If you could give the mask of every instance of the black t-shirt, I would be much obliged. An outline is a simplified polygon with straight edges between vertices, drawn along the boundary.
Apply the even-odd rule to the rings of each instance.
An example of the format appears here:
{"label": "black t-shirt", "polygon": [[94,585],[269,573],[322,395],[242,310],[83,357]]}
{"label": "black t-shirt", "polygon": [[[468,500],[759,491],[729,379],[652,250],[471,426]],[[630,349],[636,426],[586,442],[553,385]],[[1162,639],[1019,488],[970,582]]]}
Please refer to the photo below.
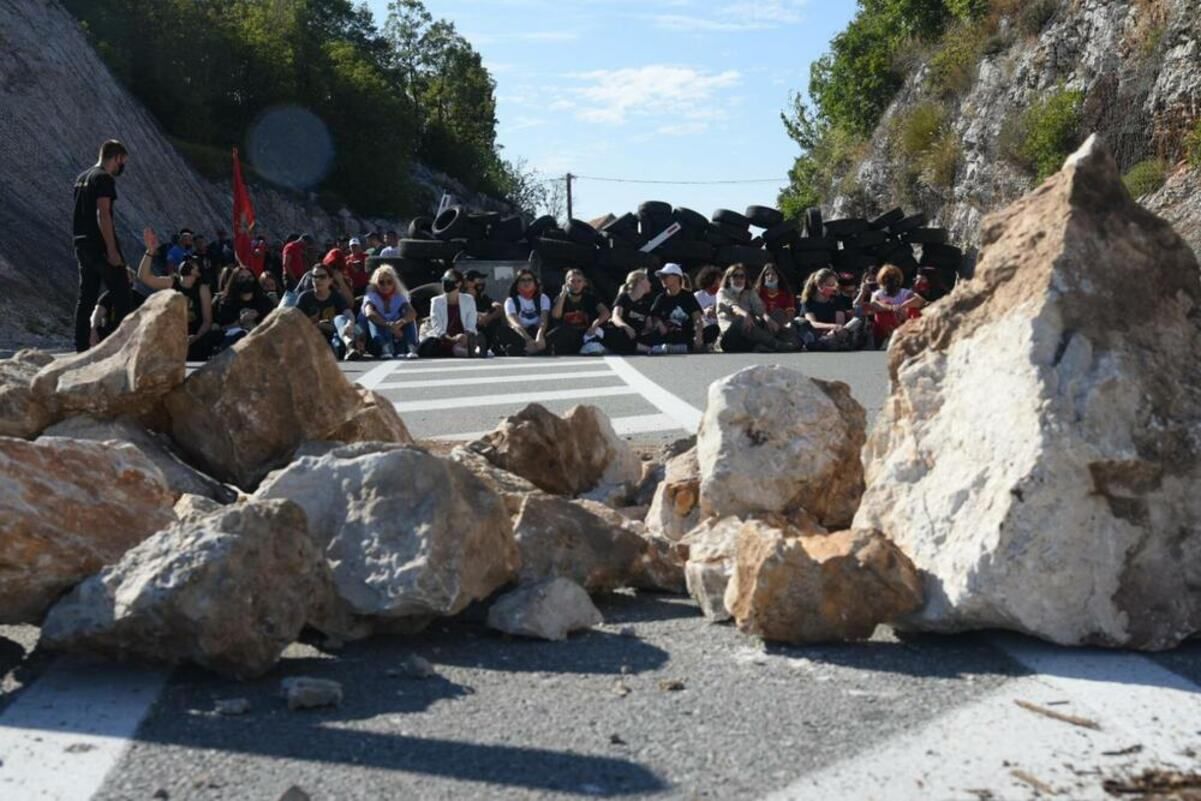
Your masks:
{"label": "black t-shirt", "polygon": [[[117,319],[119,310],[114,309],[115,300],[110,290],[104,290],[97,299],[96,305],[104,310],[104,322],[98,329],[100,338],[104,339],[116,329],[119,323]],[[143,304],[146,297],[139,292],[131,289],[128,294],[129,302],[129,307],[119,314],[122,318],[133,312]]]}
{"label": "black t-shirt", "polygon": [[588,328],[599,316],[599,302],[595,296],[587,291],[576,299],[569,295],[564,300],[562,308],[563,313],[560,324],[567,327],[582,329]]}
{"label": "black t-shirt", "polygon": [[845,295],[840,292],[833,299],[836,310],[849,314],[854,312],[854,297]]}
{"label": "black t-shirt", "polygon": [[651,314],[653,300],[649,293],[636,301],[632,299],[628,293],[623,291],[617,296],[614,306],[621,308],[623,320],[627,323],[638,333],[644,332]]}
{"label": "black t-shirt", "polygon": [[94,166],[80,174],[75,181],[74,189],[73,237],[75,245],[87,247],[103,252],[106,246],[101,233],[97,215],[98,199],[109,197],[114,203],[117,198],[114,178],[100,166]]}
{"label": "black t-shirt", "polygon": [[667,326],[669,334],[673,332],[684,332],[691,336],[695,333],[692,314],[701,314],[701,309],[693,294],[682,289],[674,296],[664,292],[658,295],[651,305],[650,314]]}
{"label": "black t-shirt", "polygon": [[203,318],[200,291],[203,284],[198,280],[192,284],[191,288],[185,288],[179,275],[172,275],[172,283],[174,289],[184,295],[188,303],[188,334],[195,334],[203,322]]}
{"label": "black t-shirt", "polygon": [[248,300],[243,300],[240,295],[226,294],[219,296],[215,304],[214,315],[215,322],[223,328],[240,324],[240,313],[245,309],[250,309],[256,311],[258,316],[256,322],[262,322],[273,309],[273,305],[264,294],[257,292]]}
{"label": "black t-shirt", "polygon": [[311,319],[315,318],[317,322],[332,322],[334,318],[349,308],[344,298],[336,291],[331,290],[329,296],[324,300],[318,299],[315,292],[310,290],[302,293],[298,298],[297,307]]}
{"label": "black t-shirt", "polygon": [[835,300],[827,301],[822,301],[816,297],[803,304],[801,315],[806,316],[809,314],[813,314],[817,321],[823,323],[832,324],[836,323],[836,315],[839,310],[838,305]]}

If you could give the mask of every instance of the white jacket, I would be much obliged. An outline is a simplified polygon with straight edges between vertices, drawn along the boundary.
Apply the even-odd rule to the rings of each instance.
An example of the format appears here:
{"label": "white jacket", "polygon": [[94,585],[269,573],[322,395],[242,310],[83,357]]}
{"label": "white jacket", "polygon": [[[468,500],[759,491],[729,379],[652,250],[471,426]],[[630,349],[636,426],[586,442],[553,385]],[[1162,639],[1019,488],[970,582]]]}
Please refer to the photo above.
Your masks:
{"label": "white jacket", "polygon": [[[445,337],[448,325],[447,299],[445,293],[431,298],[430,315],[427,324],[429,336]],[[471,334],[477,334],[477,312],[474,297],[467,292],[459,292],[459,313],[464,331]]]}

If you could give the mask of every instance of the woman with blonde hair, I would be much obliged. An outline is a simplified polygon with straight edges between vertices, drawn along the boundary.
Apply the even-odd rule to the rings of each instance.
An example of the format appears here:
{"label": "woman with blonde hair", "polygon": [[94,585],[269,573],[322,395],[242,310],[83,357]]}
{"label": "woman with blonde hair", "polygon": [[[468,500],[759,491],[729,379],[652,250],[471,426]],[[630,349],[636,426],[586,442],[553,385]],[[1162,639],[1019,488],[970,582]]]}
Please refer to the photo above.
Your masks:
{"label": "woman with blonde hair", "polygon": [[379,358],[416,358],[418,345],[417,329],[415,323],[416,313],[409,300],[407,291],[391,265],[381,265],[372,274],[363,298],[359,322],[366,329],[370,353]]}
{"label": "woman with blonde hair", "polygon": [[801,295],[801,316],[803,320],[801,333],[807,348],[814,350],[850,350],[854,345],[855,334],[863,325],[862,318],[855,318],[848,321],[846,313],[838,309],[836,299],[839,289],[839,277],[832,269],[824,268],[809,276]]}
{"label": "woman with blonde hair", "polygon": [[654,345],[659,343],[657,331],[651,323],[650,310],[653,302],[651,282],[647,271],[642,268],[630,272],[614,302],[611,321],[606,325],[604,343],[608,350],[623,355],[631,355],[635,353],[650,354]]}
{"label": "woman with blonde hair", "polygon": [[767,315],[765,307],[758,293],[748,282],[748,273],[744,264],[737,263],[730,266],[723,276],[717,299],[717,314],[720,331],[719,344],[723,352],[775,352],[789,349],[775,338],[781,327]]}

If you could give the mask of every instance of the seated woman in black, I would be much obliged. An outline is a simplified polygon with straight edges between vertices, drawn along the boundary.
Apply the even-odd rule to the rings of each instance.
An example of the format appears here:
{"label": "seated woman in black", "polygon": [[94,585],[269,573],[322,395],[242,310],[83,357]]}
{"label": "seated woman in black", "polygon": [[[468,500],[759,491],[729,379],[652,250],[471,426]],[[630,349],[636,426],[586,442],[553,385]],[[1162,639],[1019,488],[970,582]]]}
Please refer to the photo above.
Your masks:
{"label": "seated woman in black", "polygon": [[214,314],[215,323],[224,333],[224,347],[229,346],[245,336],[273,310],[274,306],[250,270],[243,266],[236,266],[233,270],[224,290],[216,299]]}
{"label": "seated woman in black", "polygon": [[624,355],[631,355],[635,353],[650,354],[653,346],[659,342],[659,336],[650,314],[653,301],[651,285],[647,271],[639,269],[628,273],[626,280],[614,303],[612,318],[605,328],[604,345],[607,350]]}
{"label": "seated woman in black", "polygon": [[213,325],[212,298],[208,284],[202,281],[200,265],[191,258],[183,259],[175,273],[169,276],[159,276],[152,273],[152,262],[158,246],[157,236],[151,228],[145,228],[143,234],[146,251],[138,267],[138,280],[152,290],[175,290],[184,295],[188,306],[188,347],[187,360],[192,361],[206,361],[222,343],[225,334]]}
{"label": "seated woman in black", "polygon": [[854,347],[855,333],[864,325],[861,318],[848,319],[849,315],[838,308],[836,296],[839,292],[839,277],[833,270],[826,268],[809,275],[801,296],[802,307],[801,311],[802,319],[798,327],[804,336],[806,348],[812,350],[849,350]]}
{"label": "seated woman in black", "polygon": [[601,329],[611,315],[606,306],[587,289],[587,280],[581,270],[572,269],[567,272],[562,290],[552,306],[550,317],[554,326],[547,339],[550,352],[554,354],[599,354],[604,352]]}

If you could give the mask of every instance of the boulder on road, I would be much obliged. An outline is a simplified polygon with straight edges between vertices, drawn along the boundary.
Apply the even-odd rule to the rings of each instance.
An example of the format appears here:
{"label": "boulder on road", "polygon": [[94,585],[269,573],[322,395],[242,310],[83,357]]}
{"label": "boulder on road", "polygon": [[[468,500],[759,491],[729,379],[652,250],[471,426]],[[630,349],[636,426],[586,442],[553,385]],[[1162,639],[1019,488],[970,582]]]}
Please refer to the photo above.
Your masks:
{"label": "boulder on road", "polygon": [[45,611],[63,592],[121,557],[130,548],[176,520],[172,508],[175,498],[158,467],[134,446],[46,437],[34,442],[0,436],[0,623],[39,623]]}
{"label": "boulder on road", "polygon": [[54,361],[54,356],[41,351],[29,349],[17,352],[12,358],[0,360],[0,436],[30,438],[42,431],[51,420],[51,414],[45,403],[34,396],[31,386],[34,378],[41,369]]}
{"label": "boulder on road", "polygon": [[349,443],[360,442],[382,442],[406,444],[413,444],[414,440],[392,403],[379,393],[363,388],[355,387],[359,397],[359,402],[345,422],[325,434],[324,439],[337,442]]}
{"label": "boulder on road", "polygon": [[190,494],[208,497],[220,503],[230,503],[238,497],[235,490],[194,469],[177,456],[167,439],[147,430],[141,423],[130,417],[101,420],[86,414],[66,419],[49,427],[43,432],[43,436],[62,437],[100,442],[115,441],[128,443],[138,448],[162,471],[168,485],[176,495]]}
{"label": "boulder on road", "polygon": [[687,587],[685,575],[685,564],[687,557],[687,548],[680,543],[659,535],[643,531],[644,551],[636,563],[629,583],[632,588],[679,595],[687,595]]}
{"label": "boulder on road", "polygon": [[[1167,224],[1134,203],[1123,186],[1116,163],[1094,137],[1039,189],[984,220],[982,253],[974,278],[895,335],[889,354],[891,391],[865,450],[868,487],[855,525],[886,531],[926,576],[927,604],[904,625],[941,632],[988,628],[1010,628],[1062,644],[1163,649],[1201,631],[1201,373],[1195,366],[1201,346],[1201,275],[1195,255]],[[1113,310],[1147,310],[1133,315]]]}
{"label": "boulder on road", "polygon": [[647,546],[643,539],[620,514],[602,504],[585,500],[571,501],[557,496],[531,495],[526,497],[513,526],[521,555],[520,579],[524,584],[555,576],[570,579],[590,592],[608,591],[628,585]]}
{"label": "boulder on road", "polygon": [[174,511],[180,523],[192,523],[221,510],[222,504],[205,496],[190,494],[182,494],[174,505]]}
{"label": "boulder on road", "polygon": [[172,664],[188,661],[238,679],[258,676],[270,669],[303,628],[314,600],[330,592],[328,568],[306,533],[306,520],[299,506],[286,502],[251,502],[225,507],[207,518],[168,527],[127,552],[120,560],[84,582],[51,609],[42,628],[41,643],[51,649],[93,652],[121,659],[133,657]]}
{"label": "boulder on road", "polygon": [[258,499],[291,499],[304,509],[309,521],[309,533],[331,566],[336,592],[343,606],[353,615],[376,619],[409,619],[458,613],[472,601],[483,599],[516,577],[520,558],[510,519],[500,497],[463,466],[412,447],[351,445],[319,457],[304,457],[267,477],[255,494]]}
{"label": "boulder on road", "polygon": [[521,505],[527,495],[542,492],[534,484],[516,474],[500,468],[478,453],[463,447],[456,447],[447,458],[465,467],[501,496],[510,515],[515,515],[520,511]]}
{"label": "boulder on road", "polygon": [[565,639],[570,632],[588,628],[603,623],[603,618],[584,589],[574,582],[562,577],[553,577],[519,587],[501,596],[490,607],[487,616],[487,626],[511,635],[556,641]]}
{"label": "boulder on road", "polygon": [[125,415],[139,416],[151,412],[165,396],[184,381],[186,369],[187,341],[187,302],[180,292],[166,291],[152,293],[140,308],[124,319],[117,330],[95,347],[83,352],[58,359],[42,368],[32,383],[33,393],[56,419],[77,414],[88,414],[103,418]]}
{"label": "boulder on road", "polygon": [[864,488],[860,451],[865,440],[866,411],[852,398],[846,383],[821,381],[776,364],[748,367],[710,386],[707,406],[697,437],[697,454],[702,476],[699,501],[705,517],[744,516],[775,513],[788,514],[803,508],[828,529],[850,524]]}
{"label": "boulder on road", "polygon": [[268,471],[287,463],[299,444],[307,440],[351,439],[361,435],[376,439],[393,436],[397,441],[407,440],[407,432],[394,413],[372,393],[359,392],[342,373],[327,342],[303,313],[295,309],[277,309],[249,335],[210,361],[166,397],[171,436],[193,462],[213,476],[251,491]]}
{"label": "boulder on road", "polygon": [[826,534],[806,534],[790,527],[778,528],[764,521],[752,520],[742,525],[737,536],[735,569],[726,590],[725,605],[741,631],[770,640],[797,644],[864,639],[870,637],[878,624],[889,622],[916,609],[922,603],[922,583],[911,561],[880,532],[847,530]]}
{"label": "boulder on road", "polygon": [[646,520],[648,529],[671,540],[677,541],[681,539],[700,522],[700,490],[702,477],[696,447],[668,460],[665,466],[664,478],[655,491]]}
{"label": "boulder on road", "polygon": [[725,593],[734,569],[737,537],[744,521],[735,516],[718,519],[708,519],[688,533],[680,543],[688,550],[685,568],[686,589],[689,595],[696,601],[705,617],[714,622],[728,620],[731,616],[725,605]]}
{"label": "boulder on road", "polygon": [[599,485],[635,485],[641,477],[641,462],[628,444],[617,436],[605,414],[594,406],[575,406],[562,418],[538,404],[531,404],[517,414],[507,418],[495,430],[465,447],[482,455],[498,467],[521,476],[548,493],[573,496],[595,489]]}

